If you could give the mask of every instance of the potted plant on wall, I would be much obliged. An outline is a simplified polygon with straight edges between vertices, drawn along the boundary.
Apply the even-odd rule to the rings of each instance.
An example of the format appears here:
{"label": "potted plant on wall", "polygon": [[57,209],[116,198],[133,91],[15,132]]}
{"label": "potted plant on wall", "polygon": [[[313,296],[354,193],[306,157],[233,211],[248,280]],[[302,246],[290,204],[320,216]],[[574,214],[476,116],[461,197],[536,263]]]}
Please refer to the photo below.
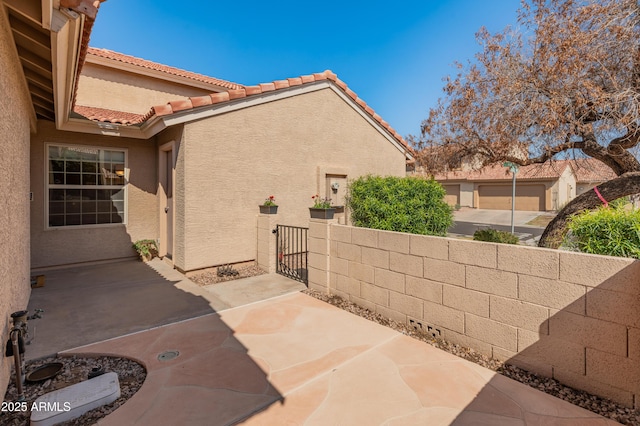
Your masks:
{"label": "potted plant on wall", "polygon": [[265,200],[263,204],[259,206],[260,210],[260,213],[265,214],[276,214],[277,212],[278,207],[275,202],[275,196],[272,195],[265,199]]}
{"label": "potted plant on wall", "polygon": [[331,205],[331,198],[322,198],[317,194],[312,197],[314,204],[313,206],[309,208],[310,212],[311,218],[324,219],[333,219],[335,210]]}

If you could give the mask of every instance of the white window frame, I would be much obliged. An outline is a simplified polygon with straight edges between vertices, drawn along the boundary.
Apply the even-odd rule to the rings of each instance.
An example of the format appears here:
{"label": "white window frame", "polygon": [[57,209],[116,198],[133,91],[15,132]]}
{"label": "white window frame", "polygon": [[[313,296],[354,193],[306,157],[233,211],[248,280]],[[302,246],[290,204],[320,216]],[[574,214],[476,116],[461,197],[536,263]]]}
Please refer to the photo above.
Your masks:
{"label": "white window frame", "polygon": [[[98,228],[124,226],[128,225],[128,189],[129,183],[128,148],[104,146],[73,144],[49,142],[45,143],[44,168],[44,187],[45,203],[44,214],[45,230],[56,230]],[[49,181],[50,167],[49,147],[56,147],[83,150],[115,151],[124,153],[124,186],[112,185],[96,185],[95,188],[104,190],[119,189],[123,190],[123,218],[122,222],[112,223],[90,224],[50,226],[49,211],[50,213],[50,201],[49,197],[50,189],[88,189],[92,187],[88,185],[51,184]]]}

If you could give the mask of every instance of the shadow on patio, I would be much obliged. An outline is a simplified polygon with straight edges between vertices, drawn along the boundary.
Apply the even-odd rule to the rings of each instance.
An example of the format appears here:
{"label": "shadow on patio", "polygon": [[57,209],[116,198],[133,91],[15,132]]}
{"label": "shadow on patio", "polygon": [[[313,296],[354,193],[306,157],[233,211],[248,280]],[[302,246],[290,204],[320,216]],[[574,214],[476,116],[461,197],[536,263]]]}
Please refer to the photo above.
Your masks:
{"label": "shadow on patio", "polygon": [[134,260],[46,271],[46,286],[32,290],[28,308],[31,313],[37,308],[44,310],[43,319],[30,321],[29,327],[36,332],[33,343],[26,348],[26,360],[54,354],[63,350],[211,313],[229,306],[205,298],[207,293],[159,260],[147,264]]}
{"label": "shadow on patio", "polygon": [[[26,356],[31,359],[59,352],[63,355],[94,356],[104,355],[130,358],[142,363],[147,370],[147,377],[141,389],[121,407],[100,422],[108,424],[165,424],[177,422],[184,424],[228,424],[236,422],[282,399],[282,395],[270,382],[264,369],[248,355],[248,349],[235,337],[235,333],[215,311],[229,309],[228,303],[218,299],[214,293],[196,285],[160,260],[147,264],[134,260],[46,271],[46,287],[33,289],[29,309],[45,309],[44,318],[30,322],[30,328],[36,327],[36,335],[32,345],[27,346]],[[165,361],[160,355],[170,351],[178,355]]]}

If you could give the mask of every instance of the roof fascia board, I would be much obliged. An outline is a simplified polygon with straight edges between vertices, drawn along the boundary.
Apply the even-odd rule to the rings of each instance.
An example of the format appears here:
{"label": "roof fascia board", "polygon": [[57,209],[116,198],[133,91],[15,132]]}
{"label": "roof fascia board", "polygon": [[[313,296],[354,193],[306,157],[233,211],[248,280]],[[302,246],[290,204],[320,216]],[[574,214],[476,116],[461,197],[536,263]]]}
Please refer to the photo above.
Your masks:
{"label": "roof fascia board", "polygon": [[69,117],[78,64],[78,53],[80,46],[83,27],[85,16],[69,10],[62,10],[64,11],[53,10],[53,21],[60,22],[67,22],[57,31],[51,31],[53,82],[56,116],[56,127],[62,128]]}
{"label": "roof fascia board", "polygon": [[144,76],[158,79],[173,83],[178,83],[184,85],[210,91],[214,88],[217,92],[229,90],[228,89],[211,83],[208,83],[169,73],[119,61],[113,59],[101,57],[88,52],[84,63],[88,63]]}

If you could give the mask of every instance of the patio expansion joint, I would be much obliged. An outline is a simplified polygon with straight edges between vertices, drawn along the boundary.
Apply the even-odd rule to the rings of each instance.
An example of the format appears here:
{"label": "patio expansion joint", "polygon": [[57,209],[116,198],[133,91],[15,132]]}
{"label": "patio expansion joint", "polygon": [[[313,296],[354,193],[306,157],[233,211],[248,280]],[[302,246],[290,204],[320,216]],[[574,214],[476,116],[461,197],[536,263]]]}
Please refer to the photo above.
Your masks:
{"label": "patio expansion joint", "polygon": [[60,350],[60,354],[75,352],[77,352],[84,348],[109,342],[121,339],[127,337],[138,335],[144,333],[155,330],[164,329],[173,325],[185,323],[193,321],[214,315],[218,315],[218,312],[212,312],[206,314],[191,318],[180,320],[172,323],[155,326],[142,330],[137,331],[106,339],[96,342],[90,343],[61,351]]}
{"label": "patio expansion joint", "polygon": [[237,309],[249,307],[253,305],[261,304],[265,302],[272,301],[276,299],[283,298],[290,296],[301,292],[299,290],[295,290],[290,292],[265,299],[263,299],[245,304],[244,305],[234,306],[216,311],[216,313],[229,312]]}

